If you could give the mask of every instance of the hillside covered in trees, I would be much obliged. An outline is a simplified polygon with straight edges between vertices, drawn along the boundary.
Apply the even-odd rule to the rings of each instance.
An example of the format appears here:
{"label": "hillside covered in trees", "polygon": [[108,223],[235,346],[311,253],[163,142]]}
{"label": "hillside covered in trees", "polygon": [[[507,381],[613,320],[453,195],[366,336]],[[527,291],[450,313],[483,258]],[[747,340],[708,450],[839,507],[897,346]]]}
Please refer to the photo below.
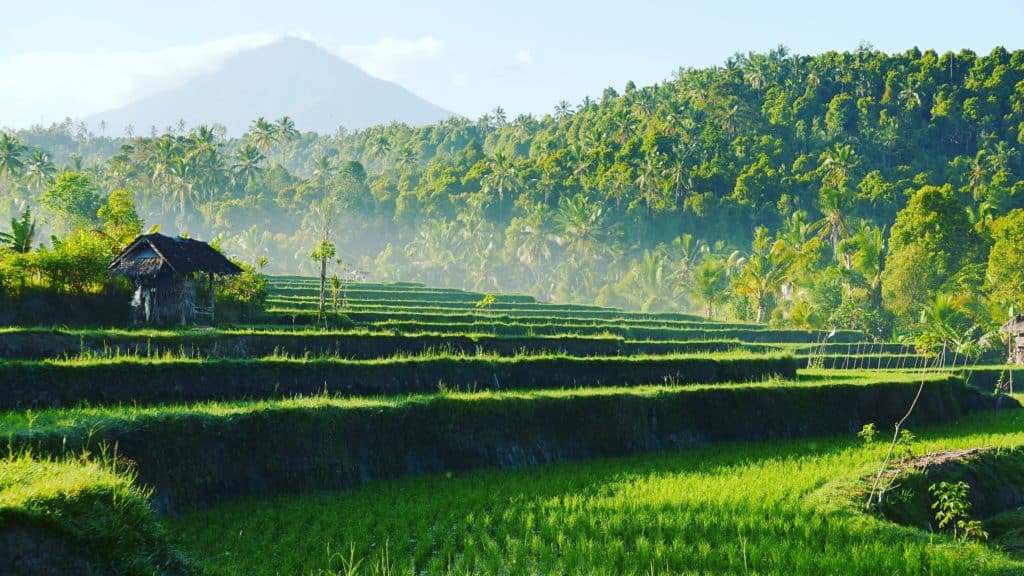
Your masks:
{"label": "hillside covered in trees", "polygon": [[27,208],[38,220],[34,242],[22,243],[30,220],[18,220],[6,237],[12,246],[0,267],[6,291],[32,275],[22,250],[44,241],[43,229],[61,238],[77,230],[112,226],[113,201],[131,200],[144,223],[206,239],[221,235],[224,250],[267,271],[317,273],[321,264],[310,257],[326,235],[337,249],[329,274],[408,280],[483,290],[523,291],[547,300],[590,302],[652,311],[689,310],[720,318],[765,321],[787,326],[865,329],[879,336],[910,333],[927,324],[942,341],[977,342],[1024,300],[1024,51],[997,49],[985,56],[913,50],[891,56],[865,46],[854,52],[798,56],[781,47],[766,54],[737,55],[715,69],[681,69],[661,85],[608,88],[598,98],[558,103],[549,115],[508,118],[500,107],[476,120],[457,118],[419,129],[397,124],[331,134],[301,133],[289,118],[254,120],[245,138],[225,138],[222,126],[135,127],[118,136],[91,133],[73,122],[0,134],[0,214],[20,219]]}

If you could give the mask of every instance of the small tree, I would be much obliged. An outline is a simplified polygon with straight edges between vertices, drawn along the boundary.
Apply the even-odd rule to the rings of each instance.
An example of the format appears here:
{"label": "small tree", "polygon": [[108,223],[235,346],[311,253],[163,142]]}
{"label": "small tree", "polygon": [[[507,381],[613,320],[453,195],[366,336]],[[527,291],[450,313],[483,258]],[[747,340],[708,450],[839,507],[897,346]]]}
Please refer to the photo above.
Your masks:
{"label": "small tree", "polygon": [[80,228],[92,228],[100,223],[97,214],[103,203],[97,184],[89,172],[66,172],[57,176],[50,188],[41,196],[40,202],[52,217],[52,222],[55,232],[59,234],[67,234]]}
{"label": "small tree", "polygon": [[119,244],[124,245],[131,241],[141,233],[144,224],[136,209],[133,195],[129,190],[119,189],[112,192],[104,205],[99,208],[97,215],[102,221],[104,232]]}
{"label": "small tree", "polygon": [[318,315],[318,322],[324,320],[326,293],[327,271],[327,264],[336,254],[336,250],[335,245],[326,238],[326,234],[324,234],[321,240],[311,255],[313,259],[319,261],[320,265],[320,279],[319,292]]}

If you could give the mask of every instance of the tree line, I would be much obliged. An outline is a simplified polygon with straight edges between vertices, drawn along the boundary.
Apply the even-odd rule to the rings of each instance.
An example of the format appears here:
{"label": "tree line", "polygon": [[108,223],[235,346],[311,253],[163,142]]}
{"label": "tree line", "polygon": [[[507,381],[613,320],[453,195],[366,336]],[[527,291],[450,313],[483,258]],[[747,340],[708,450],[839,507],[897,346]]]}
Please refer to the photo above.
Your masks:
{"label": "tree line", "polygon": [[[144,221],[197,236],[223,236],[225,249],[270,271],[314,273],[328,266],[321,251],[329,229],[332,272],[478,289],[527,292],[546,300],[594,302],[652,311],[688,310],[719,318],[764,321],[786,326],[860,328],[880,336],[918,332],[932,307],[942,342],[968,331],[988,332],[1022,301],[1019,260],[1024,164],[1018,149],[1024,141],[1024,51],[993,50],[989,55],[911,50],[889,55],[865,45],[855,51],[805,56],[784,49],[736,55],[717,68],[681,69],[660,85],[605,89],[599,98],[557,103],[550,114],[508,117],[500,107],[475,120],[456,118],[422,128],[393,124],[327,135],[298,131],[292,118],[255,119],[246,134],[230,138],[220,126],[150,126],[147,134],[98,135],[72,122],[0,134],[0,206],[14,219],[31,207],[57,235],[96,224],[98,204],[115,191],[126,190]],[[57,202],[72,176],[96,194],[74,194],[71,204]]]}

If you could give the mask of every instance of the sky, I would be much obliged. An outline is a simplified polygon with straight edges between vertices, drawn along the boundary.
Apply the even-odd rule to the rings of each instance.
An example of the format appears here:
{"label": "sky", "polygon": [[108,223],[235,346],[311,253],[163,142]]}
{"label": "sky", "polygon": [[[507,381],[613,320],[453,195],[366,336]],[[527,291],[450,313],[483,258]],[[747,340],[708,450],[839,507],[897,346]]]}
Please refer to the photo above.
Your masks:
{"label": "sky", "polygon": [[48,0],[44,11],[34,2],[0,0],[0,125],[13,128],[87,116],[182,83],[196,74],[211,71],[233,53],[290,35],[309,39],[377,76],[392,81],[449,110],[474,119],[500,105],[511,118],[520,113],[547,114],[562,99],[576,104],[585,96],[598,97],[608,85],[620,90],[628,80],[644,86],[670,78],[678,68],[719,65],[736,52],[765,52],[781,44],[798,54],[816,54],[831,50],[854,50],[864,42],[886,52],[901,52],[915,46],[940,52],[967,48],[983,55],[996,46],[1021,49],[1020,23],[1024,21],[1024,2],[1008,0],[910,2],[900,0],[728,2],[506,0],[363,1],[177,0]]}

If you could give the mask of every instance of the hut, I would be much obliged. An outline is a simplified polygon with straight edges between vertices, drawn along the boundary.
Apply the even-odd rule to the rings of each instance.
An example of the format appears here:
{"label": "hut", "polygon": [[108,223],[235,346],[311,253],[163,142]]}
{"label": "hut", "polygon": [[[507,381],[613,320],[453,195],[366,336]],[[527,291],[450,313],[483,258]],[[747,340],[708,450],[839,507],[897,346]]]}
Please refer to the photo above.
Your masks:
{"label": "hut", "polygon": [[[197,318],[207,318],[212,325],[214,317],[215,277],[239,274],[243,270],[205,242],[181,237],[170,237],[157,233],[140,235],[115,257],[108,267],[112,272],[128,277],[133,282],[133,320],[150,323],[165,324],[177,322],[184,325],[196,322]],[[197,280],[201,280],[203,274],[208,285],[208,299],[197,303]]]}
{"label": "hut", "polygon": [[1009,352],[1008,363],[1017,364],[1024,364],[1024,314],[1017,314],[1001,326],[1000,332],[1008,335],[1009,345]]}

